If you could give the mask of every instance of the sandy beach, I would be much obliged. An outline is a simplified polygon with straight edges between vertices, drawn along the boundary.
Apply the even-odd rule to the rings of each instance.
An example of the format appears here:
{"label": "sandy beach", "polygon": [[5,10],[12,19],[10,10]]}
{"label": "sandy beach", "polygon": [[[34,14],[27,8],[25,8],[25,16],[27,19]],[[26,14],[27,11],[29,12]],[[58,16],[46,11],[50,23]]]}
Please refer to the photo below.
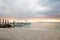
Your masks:
{"label": "sandy beach", "polygon": [[59,31],[55,31],[43,30],[37,30],[25,29],[12,28],[0,28],[0,40],[60,40],[60,32]]}

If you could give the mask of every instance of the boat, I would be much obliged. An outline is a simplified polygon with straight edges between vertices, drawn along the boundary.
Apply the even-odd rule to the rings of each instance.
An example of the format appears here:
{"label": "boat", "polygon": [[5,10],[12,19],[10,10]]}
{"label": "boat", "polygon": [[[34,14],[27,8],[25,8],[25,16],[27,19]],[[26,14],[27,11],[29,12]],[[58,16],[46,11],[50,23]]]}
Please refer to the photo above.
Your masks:
{"label": "boat", "polygon": [[24,23],[24,25],[30,25],[32,23]]}
{"label": "boat", "polygon": [[29,22],[18,22],[13,25],[18,26],[28,25],[32,24]]}
{"label": "boat", "polygon": [[16,25],[14,26],[23,26],[25,24],[22,22],[18,22],[14,24]]}
{"label": "boat", "polygon": [[24,25],[30,25],[32,23],[27,21],[26,21],[25,20]]}
{"label": "boat", "polygon": [[27,21],[23,22],[15,22],[11,23],[15,26],[18,26],[29,25],[32,23],[30,22]]}

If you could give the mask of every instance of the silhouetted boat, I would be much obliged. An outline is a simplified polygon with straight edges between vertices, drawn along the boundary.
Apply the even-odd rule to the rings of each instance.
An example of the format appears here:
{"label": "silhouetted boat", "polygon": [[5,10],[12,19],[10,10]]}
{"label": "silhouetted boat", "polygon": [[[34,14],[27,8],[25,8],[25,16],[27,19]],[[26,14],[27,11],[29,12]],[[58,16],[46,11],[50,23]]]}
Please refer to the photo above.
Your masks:
{"label": "silhouetted boat", "polygon": [[24,25],[30,25],[32,23],[26,20],[24,23]]}
{"label": "silhouetted boat", "polygon": [[25,24],[22,22],[18,22],[14,24],[16,25],[14,26],[23,26]]}
{"label": "silhouetted boat", "polygon": [[30,25],[32,23],[28,22],[24,22],[24,25]]}

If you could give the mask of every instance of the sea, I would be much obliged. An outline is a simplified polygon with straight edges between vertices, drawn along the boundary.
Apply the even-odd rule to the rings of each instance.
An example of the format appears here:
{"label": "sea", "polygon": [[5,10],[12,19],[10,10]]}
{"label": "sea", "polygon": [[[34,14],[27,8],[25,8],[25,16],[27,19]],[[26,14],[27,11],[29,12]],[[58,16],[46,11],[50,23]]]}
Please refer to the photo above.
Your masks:
{"label": "sea", "polygon": [[27,29],[38,30],[59,30],[60,32],[60,22],[33,22],[30,24],[23,25],[19,26],[17,26],[14,28],[25,29],[23,28]]}

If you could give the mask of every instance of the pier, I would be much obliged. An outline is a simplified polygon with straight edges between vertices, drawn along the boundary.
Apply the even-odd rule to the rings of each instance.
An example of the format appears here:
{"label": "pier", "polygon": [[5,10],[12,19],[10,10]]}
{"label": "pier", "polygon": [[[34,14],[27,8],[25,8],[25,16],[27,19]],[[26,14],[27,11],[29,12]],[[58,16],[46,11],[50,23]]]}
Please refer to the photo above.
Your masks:
{"label": "pier", "polygon": [[10,24],[9,20],[4,19],[0,19],[0,28],[11,28],[12,26],[13,24],[14,26],[14,21],[11,26],[11,22]]}

